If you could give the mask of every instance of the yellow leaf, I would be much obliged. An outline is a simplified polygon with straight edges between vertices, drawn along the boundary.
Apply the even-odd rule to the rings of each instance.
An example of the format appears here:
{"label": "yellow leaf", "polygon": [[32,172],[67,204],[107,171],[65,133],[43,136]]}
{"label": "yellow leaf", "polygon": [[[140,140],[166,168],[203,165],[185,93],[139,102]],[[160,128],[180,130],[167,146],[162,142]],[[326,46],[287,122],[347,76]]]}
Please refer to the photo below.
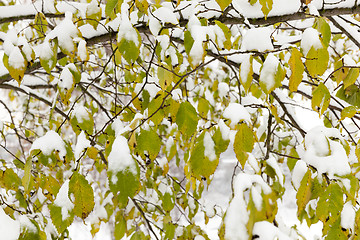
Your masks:
{"label": "yellow leaf", "polygon": [[304,66],[301,60],[301,55],[300,51],[296,48],[293,48],[291,52],[291,56],[289,60],[289,64],[291,71],[291,73],[289,81],[289,88],[291,92],[297,91],[297,89],[302,80],[302,75],[304,71]]}

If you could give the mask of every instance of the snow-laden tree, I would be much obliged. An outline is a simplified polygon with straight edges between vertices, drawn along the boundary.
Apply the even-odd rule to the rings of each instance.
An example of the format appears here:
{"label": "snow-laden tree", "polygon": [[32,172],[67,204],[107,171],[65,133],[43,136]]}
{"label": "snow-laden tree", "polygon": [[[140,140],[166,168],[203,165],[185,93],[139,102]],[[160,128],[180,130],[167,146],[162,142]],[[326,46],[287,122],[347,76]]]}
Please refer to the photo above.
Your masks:
{"label": "snow-laden tree", "polygon": [[[0,239],[67,239],[71,224],[83,221],[95,236],[102,225],[108,226],[114,239],[257,239],[290,239],[303,237],[298,224],[320,225],[325,239],[340,239],[357,238],[360,230],[359,190],[360,124],[359,55],[360,39],[360,3],[356,0],[181,0],[174,1],[148,0],[67,1],[57,0],[20,1],[0,0],[0,150]],[[238,160],[233,167],[221,173],[232,180],[216,185],[220,196],[214,199],[207,194],[226,155]],[[286,193],[294,192],[293,203],[298,223],[292,224],[280,216]],[[223,193],[223,188],[231,189],[229,196]],[[223,196],[226,204],[217,203]]]}

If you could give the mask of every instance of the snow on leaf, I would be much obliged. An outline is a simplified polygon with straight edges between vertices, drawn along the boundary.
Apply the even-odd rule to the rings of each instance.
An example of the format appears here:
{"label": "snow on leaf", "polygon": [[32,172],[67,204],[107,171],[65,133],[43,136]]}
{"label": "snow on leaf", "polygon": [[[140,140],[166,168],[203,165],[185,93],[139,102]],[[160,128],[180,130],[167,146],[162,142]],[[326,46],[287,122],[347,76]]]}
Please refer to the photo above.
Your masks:
{"label": "snow on leaf", "polygon": [[205,177],[207,179],[214,173],[219,162],[219,160],[214,151],[214,146],[210,146],[209,141],[213,142],[209,133],[203,133],[197,138],[195,146],[192,150],[189,162],[190,166],[190,170],[192,174],[196,179],[201,180]]}
{"label": "snow on leaf", "polygon": [[285,75],[285,73],[281,66],[277,57],[275,57],[273,53],[270,53],[267,57],[261,69],[259,82],[261,87],[265,93],[269,93],[281,85],[281,81],[282,81]]}
{"label": "snow on leaf", "polygon": [[236,103],[230,103],[226,109],[224,110],[223,117],[229,119],[230,119],[231,123],[230,122],[230,127],[233,128],[241,121],[245,121],[246,123],[250,123],[251,121],[251,117],[249,113],[246,109],[245,107],[240,104]]}
{"label": "snow on leaf", "polygon": [[242,62],[240,66],[239,77],[240,75],[240,81],[246,92],[249,92],[250,88],[253,78],[253,65],[252,63],[253,59],[252,55],[248,54],[250,55],[246,55]]}
{"label": "snow on leaf", "polygon": [[73,194],[74,196],[74,209],[73,209],[75,216],[77,216],[83,219],[85,219],[90,213],[93,210],[94,206],[94,193],[92,188],[88,182],[83,175],[79,174],[78,172],[74,172],[74,173],[70,180],[69,185],[69,195]]}
{"label": "snow on leaf", "polygon": [[52,130],[50,130],[43,136],[35,140],[32,145],[29,151],[30,152],[36,149],[37,149],[41,150],[44,155],[49,155],[54,151],[58,151],[59,153],[60,158],[64,158],[66,154],[66,150],[64,141],[62,139],[59,135],[59,134]]}

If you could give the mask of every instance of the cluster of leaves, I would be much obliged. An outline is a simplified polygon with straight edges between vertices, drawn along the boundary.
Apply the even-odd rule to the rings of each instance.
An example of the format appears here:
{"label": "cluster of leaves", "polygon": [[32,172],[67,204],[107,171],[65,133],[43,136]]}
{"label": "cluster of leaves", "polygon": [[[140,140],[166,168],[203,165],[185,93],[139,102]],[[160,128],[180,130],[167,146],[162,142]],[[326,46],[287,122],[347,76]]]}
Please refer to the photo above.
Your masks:
{"label": "cluster of leaves", "polygon": [[[45,4],[40,1],[26,6],[0,2],[0,47],[3,58],[0,76],[1,111],[5,113],[0,123],[1,142],[0,203],[6,214],[20,223],[20,229],[14,231],[19,239],[66,239],[70,224],[81,219],[91,227],[91,234],[95,236],[104,222],[111,227],[114,238],[149,239],[211,239],[202,223],[220,219],[222,223],[217,235],[222,239],[252,238],[258,222],[267,221],[280,231],[302,235],[297,229],[277,224],[278,203],[283,201],[284,192],[294,189],[283,174],[290,173],[296,193],[297,215],[300,221],[305,220],[309,226],[320,221],[323,225],[323,235],[328,239],[344,239],[357,236],[359,229],[358,179],[360,150],[358,142],[360,95],[358,80],[359,73],[357,48],[360,44],[351,31],[358,22],[358,16],[347,16],[345,21],[323,5],[318,14],[305,12],[317,7],[309,1],[305,1],[306,6],[287,16],[270,17],[278,1],[268,0],[234,2],[226,0],[188,1],[107,0],[106,4],[94,0],[75,2],[50,1]],[[324,125],[341,133],[341,139],[325,136],[325,142],[313,157],[332,159],[345,152],[345,165],[352,169],[344,175],[330,168],[323,170],[303,156],[314,147],[303,142],[307,133],[295,114],[295,107],[306,107],[324,118]],[[228,173],[234,183],[233,198],[221,211],[207,204],[202,195],[208,190],[226,149],[234,152],[234,169]],[[243,42],[249,29],[261,27],[260,22],[272,33],[267,37],[272,46],[265,50],[247,49]],[[258,17],[246,20],[238,10],[238,3],[262,13]],[[1,13],[16,7],[18,12],[11,17],[2,17]],[[24,15],[19,13],[28,7],[34,7],[34,14]],[[343,13],[356,11],[351,8],[342,8]],[[231,227],[239,217],[238,227]]]}

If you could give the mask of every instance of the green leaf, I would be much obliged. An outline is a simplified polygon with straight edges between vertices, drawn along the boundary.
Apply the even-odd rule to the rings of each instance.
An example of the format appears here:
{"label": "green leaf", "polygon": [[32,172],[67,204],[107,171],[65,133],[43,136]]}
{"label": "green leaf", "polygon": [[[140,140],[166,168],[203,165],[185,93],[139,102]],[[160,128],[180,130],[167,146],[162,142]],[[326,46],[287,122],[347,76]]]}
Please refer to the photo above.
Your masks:
{"label": "green leaf", "polygon": [[262,7],[261,9],[265,17],[266,20],[267,16],[271,10],[273,5],[273,0],[259,0],[259,2]]}
{"label": "green leaf", "polygon": [[31,174],[32,162],[31,158],[28,158],[26,161],[26,163],[24,169],[24,175],[22,179],[22,184],[24,187],[24,189],[25,193],[29,193],[30,187]]}
{"label": "green leaf", "polygon": [[356,106],[356,107],[360,107],[360,89],[354,84],[345,89],[344,88],[343,86],[337,91],[336,96],[350,104]]}
{"label": "green leaf", "polygon": [[354,106],[349,106],[345,108],[341,111],[341,119],[339,120],[344,120],[346,117],[351,118],[357,113],[357,108]]}
{"label": "green leaf", "polygon": [[88,182],[83,175],[79,174],[78,172],[74,172],[74,173],[71,178],[69,184],[69,195],[73,194],[74,196],[74,210],[73,210],[75,215],[83,219],[85,219],[90,213],[93,210],[94,206],[94,193],[92,188]]}
{"label": "green leaf", "polygon": [[215,144],[215,149],[217,156],[220,156],[220,154],[226,151],[230,142],[230,140],[225,140],[222,138],[222,134],[220,128],[217,128],[212,138]]}
{"label": "green leaf", "polygon": [[[134,41],[126,39],[127,38],[123,37],[119,39],[118,40],[118,48],[121,54],[127,62],[128,63],[130,64],[134,63],[137,59],[140,53],[140,48],[141,44],[140,44],[137,45]],[[140,43],[141,39],[139,33],[136,28],[133,28],[133,31],[135,31],[138,37],[137,36],[139,44]]]}
{"label": "green leaf", "polygon": [[291,56],[289,60],[289,65],[291,70],[291,74],[289,80],[289,90],[292,92],[297,91],[299,84],[301,83],[304,70],[304,66],[301,60],[301,55],[300,51],[296,48],[293,48],[291,51]]}
{"label": "green leaf", "polygon": [[186,52],[188,56],[190,52],[194,42],[194,40],[191,35],[190,31],[185,31],[184,36],[184,42],[185,52]]}
{"label": "green leaf", "polygon": [[324,47],[316,49],[312,46],[311,48],[307,54],[306,57],[305,66],[306,64],[307,69],[311,76],[316,77],[323,74],[326,70],[328,66],[329,58],[329,52],[328,52],[326,47],[322,46]]}
{"label": "green leaf", "polygon": [[228,7],[232,1],[233,0],[216,0],[216,1],[220,7],[223,12],[227,6]]}
{"label": "green leaf", "polygon": [[119,211],[116,216],[115,221],[115,223],[114,236],[116,240],[119,240],[123,238],[127,230],[127,225],[126,220],[123,215],[122,211]]}
{"label": "green leaf", "polygon": [[189,139],[195,132],[197,130],[198,118],[197,113],[194,107],[188,102],[184,102],[182,103],[181,103],[178,111],[176,117],[176,123],[181,133],[184,135],[185,139]]}
{"label": "green leaf", "polygon": [[312,185],[311,172],[308,170],[303,177],[301,181],[301,183],[296,195],[296,197],[297,201],[296,201],[298,209],[298,214],[299,216],[304,209],[305,211],[305,208],[308,202],[310,201],[311,197],[311,189]]}
{"label": "green leaf", "polygon": [[209,101],[204,98],[200,98],[198,104],[198,111],[200,116],[204,118],[206,118],[208,113],[210,109],[210,105]]}
{"label": "green leaf", "polygon": [[123,0],[108,0],[106,3],[105,10],[105,14],[106,16],[111,17],[115,15],[114,9],[115,9],[117,5],[121,5],[122,1]]}
{"label": "green leaf", "polygon": [[135,196],[135,195],[138,191],[140,186],[139,171],[138,166],[137,169],[137,173],[135,174],[127,169],[127,170],[114,173],[113,172],[109,170],[108,173],[109,182],[110,190],[116,195],[118,192],[118,199],[120,206],[125,207],[128,201],[128,198],[131,198]]}
{"label": "green leaf", "polygon": [[314,28],[318,30],[318,31],[321,35],[321,38],[320,38],[324,45],[327,47],[329,46],[329,44],[331,37],[331,30],[329,25],[324,18],[320,17],[319,17],[315,19]]}
{"label": "green leaf", "polygon": [[252,130],[244,123],[242,123],[239,127],[239,128],[235,136],[234,145],[233,145],[236,156],[242,167],[244,167],[248,156],[247,152],[251,152],[253,150],[254,142],[254,136]]}
{"label": "green leaf", "polygon": [[341,212],[343,207],[343,194],[342,190],[339,185],[335,182],[331,182],[329,186],[325,189],[327,190],[321,194],[317,205],[316,214],[319,219],[325,224],[326,221],[328,216],[331,216],[332,218],[336,218],[336,216],[340,215]]}
{"label": "green leaf", "polygon": [[55,226],[57,230],[60,234],[64,232],[71,224],[73,222],[74,216],[73,212],[69,212],[69,217],[63,220],[62,212],[62,208],[54,204],[50,204],[52,205],[49,205],[50,214],[52,221],[52,222]]}
{"label": "green leaf", "polygon": [[175,202],[172,195],[168,192],[165,192],[165,193],[161,199],[162,199],[162,201],[163,205],[162,205],[164,210],[167,212],[169,212],[174,208]]}
{"label": "green leaf", "polygon": [[148,154],[150,159],[153,160],[156,158],[160,150],[161,144],[161,140],[156,131],[149,129],[151,130],[141,130],[140,135],[138,135],[137,140],[137,150],[143,157],[144,155],[144,151],[147,151]]}
{"label": "green leaf", "polygon": [[8,168],[4,171],[1,171],[0,174],[0,186],[1,188],[5,188],[7,190],[18,190],[19,186],[21,185],[21,181],[17,174],[13,171],[13,169]]}
{"label": "green leaf", "polygon": [[211,160],[206,156],[205,155],[205,151],[204,140],[205,132],[204,132],[196,139],[196,143],[194,148],[192,149],[190,159],[189,161],[191,173],[196,179],[201,180],[205,177],[207,179],[214,173],[219,162],[218,156],[215,160]]}
{"label": "green leaf", "polygon": [[359,69],[357,68],[351,68],[349,71],[349,72],[343,81],[344,85],[344,87],[345,89],[351,85],[353,85],[357,79],[359,75]]}
{"label": "green leaf", "polygon": [[319,113],[321,114],[325,113],[324,112],[328,107],[330,103],[330,95],[329,91],[326,86],[322,83],[320,83],[317,88],[313,91],[313,95],[311,103],[312,105],[313,110],[317,111],[317,106],[319,109]]}

